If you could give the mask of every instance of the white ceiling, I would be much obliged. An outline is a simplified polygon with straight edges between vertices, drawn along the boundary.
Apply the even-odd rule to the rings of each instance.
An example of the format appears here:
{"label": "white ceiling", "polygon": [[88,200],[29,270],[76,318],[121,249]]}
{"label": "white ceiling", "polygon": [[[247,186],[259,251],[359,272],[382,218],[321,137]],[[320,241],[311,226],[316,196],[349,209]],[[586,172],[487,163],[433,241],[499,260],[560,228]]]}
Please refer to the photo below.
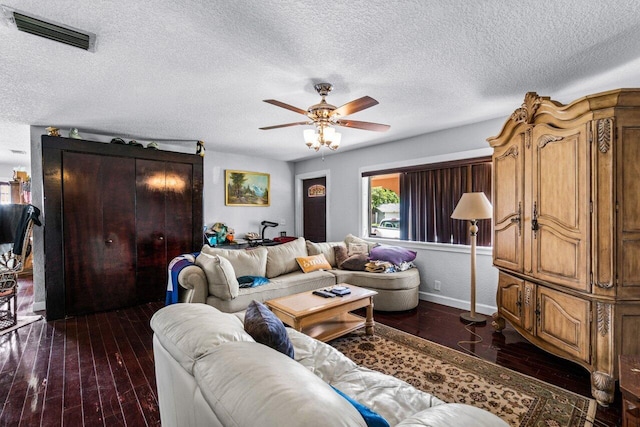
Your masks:
{"label": "white ceiling", "polygon": [[[636,0],[587,1],[531,0],[514,1],[480,0],[453,2],[431,0],[395,1],[336,0],[324,3],[304,0],[144,1],[0,0],[10,7],[97,34],[96,52],[88,52],[27,34],[5,24],[0,27],[0,147],[28,150],[28,125],[56,126],[66,131],[71,127],[139,140],[183,140],[188,147],[201,138],[209,150],[248,154],[282,160],[296,160],[317,155],[304,146],[301,126],[265,131],[258,127],[305,120],[299,114],[262,102],[270,97],[304,109],[320,100],[312,84],[326,80],[335,86],[327,101],[337,106],[368,94],[381,103],[348,118],[392,125],[387,133],[343,128],[342,151],[390,141],[509,114],[523,102],[524,93],[531,90],[565,103],[594,92],[625,87],[640,87],[640,2]],[[0,151],[0,163],[8,156],[8,151]]]}

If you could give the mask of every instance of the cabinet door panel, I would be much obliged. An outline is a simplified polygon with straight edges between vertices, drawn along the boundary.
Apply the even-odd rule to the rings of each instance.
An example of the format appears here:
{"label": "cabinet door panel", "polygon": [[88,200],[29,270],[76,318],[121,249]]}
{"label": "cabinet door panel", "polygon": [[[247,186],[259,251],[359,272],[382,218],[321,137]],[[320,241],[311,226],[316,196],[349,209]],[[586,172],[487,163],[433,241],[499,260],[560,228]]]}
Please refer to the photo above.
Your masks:
{"label": "cabinet door panel", "polygon": [[165,220],[166,227],[165,231],[167,238],[167,259],[169,262],[175,257],[184,253],[190,252],[193,247],[193,181],[193,166],[190,164],[176,163],[166,163],[167,186],[166,193],[166,200],[167,212]]}
{"label": "cabinet door panel", "polygon": [[494,214],[494,232],[493,245],[494,265],[521,272],[523,268],[522,247],[522,223],[523,165],[523,134],[514,138],[514,143],[501,147],[496,148],[493,157],[493,174],[494,190],[493,198]]}
{"label": "cabinet door panel", "polygon": [[589,209],[588,148],[585,136],[586,126],[565,131],[550,128],[544,125],[539,125],[534,129],[533,192],[530,223],[526,224],[533,235],[532,263],[534,277],[582,290],[589,290],[588,275],[587,246],[590,223]]}
{"label": "cabinet door panel", "polygon": [[66,314],[71,315],[112,309],[135,304],[135,219],[134,214],[135,205],[133,181],[134,177],[134,160],[115,157],[69,152],[63,152],[63,159],[63,217]]}
{"label": "cabinet door panel", "polygon": [[564,293],[538,286],[537,296],[539,316],[537,334],[539,338],[585,362],[589,363],[590,333],[589,323],[590,302]]}
{"label": "cabinet door panel", "polygon": [[167,267],[170,261],[176,256],[190,251],[193,246],[193,168],[191,164],[177,163],[138,159],[136,163],[136,211],[137,233],[137,280],[138,302],[144,302],[160,300],[164,298],[168,276]]}
{"label": "cabinet door panel", "polygon": [[524,285],[524,280],[499,272],[498,292],[497,299],[500,314],[512,324],[518,326],[522,326],[523,322],[523,311],[522,300]]}

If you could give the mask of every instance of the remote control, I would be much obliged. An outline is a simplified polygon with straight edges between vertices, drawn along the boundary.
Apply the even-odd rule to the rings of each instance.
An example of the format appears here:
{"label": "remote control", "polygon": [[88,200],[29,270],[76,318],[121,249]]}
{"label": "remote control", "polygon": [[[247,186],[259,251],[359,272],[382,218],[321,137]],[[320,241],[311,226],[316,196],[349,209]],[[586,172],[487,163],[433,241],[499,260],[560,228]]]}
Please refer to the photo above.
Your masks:
{"label": "remote control", "polygon": [[312,292],[315,295],[321,296],[325,298],[332,298],[336,296],[333,293],[322,290],[317,290]]}

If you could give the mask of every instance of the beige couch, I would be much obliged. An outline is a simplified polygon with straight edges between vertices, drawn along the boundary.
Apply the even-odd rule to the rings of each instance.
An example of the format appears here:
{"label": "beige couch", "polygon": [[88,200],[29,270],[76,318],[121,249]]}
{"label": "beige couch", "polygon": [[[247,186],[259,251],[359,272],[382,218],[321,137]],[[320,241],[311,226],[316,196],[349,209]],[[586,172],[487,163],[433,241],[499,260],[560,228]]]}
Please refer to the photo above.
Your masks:
{"label": "beige couch", "polygon": [[379,414],[392,426],[453,426],[502,427],[508,425],[496,416],[484,410],[463,404],[449,404],[394,377],[360,367],[334,348],[290,328],[285,328],[294,348],[294,359],[254,340],[244,329],[241,315],[223,313],[205,304],[175,304],[158,310],[151,320],[156,378],[162,427],[217,426],[303,427],[319,425],[328,426],[366,426],[364,419],[349,402],[329,386],[334,387]]}
{"label": "beige couch", "polygon": [[[365,242],[349,234],[344,241],[336,242],[314,243],[307,241],[302,237],[290,242],[279,245],[241,250],[221,249],[204,246],[194,265],[186,267],[179,272],[178,281],[181,289],[179,302],[198,303],[205,303],[228,313],[243,311],[253,299],[262,302],[275,298],[334,285],[338,283],[346,283],[375,290],[379,293],[374,298],[374,306],[377,311],[400,311],[415,308],[419,300],[418,294],[420,282],[418,268],[412,268],[405,271],[392,273],[373,273],[362,271],[337,270],[333,247],[337,245],[346,245],[351,242]],[[306,273],[302,272],[295,258],[323,254],[333,269]],[[239,288],[234,279],[243,276],[260,276],[267,277],[271,283],[251,288]]]}

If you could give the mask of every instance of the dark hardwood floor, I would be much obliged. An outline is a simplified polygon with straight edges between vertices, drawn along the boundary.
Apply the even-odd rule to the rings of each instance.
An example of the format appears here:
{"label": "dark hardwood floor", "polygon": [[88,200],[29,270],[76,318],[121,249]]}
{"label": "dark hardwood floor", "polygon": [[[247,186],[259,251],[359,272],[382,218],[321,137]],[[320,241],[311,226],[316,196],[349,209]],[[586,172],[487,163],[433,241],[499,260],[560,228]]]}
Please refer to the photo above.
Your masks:
{"label": "dark hardwood floor", "polygon": [[[163,304],[158,302],[121,310],[94,314],[50,322],[41,320],[0,336],[0,426],[118,426],[148,426],[160,424],[157,402],[152,347],[152,331],[149,326],[149,319]],[[509,327],[501,334],[493,333],[490,325],[470,327],[484,339],[481,343],[463,345],[482,358],[583,395],[590,396],[589,373],[581,367],[553,356],[530,344]],[[400,313],[374,313],[376,321],[459,350],[458,342],[462,340],[476,340],[459,320],[461,310],[421,301],[417,309]],[[598,408],[596,426],[617,426],[621,424],[619,393],[611,408]],[[33,293],[31,278],[20,278],[19,315],[30,315]]]}

